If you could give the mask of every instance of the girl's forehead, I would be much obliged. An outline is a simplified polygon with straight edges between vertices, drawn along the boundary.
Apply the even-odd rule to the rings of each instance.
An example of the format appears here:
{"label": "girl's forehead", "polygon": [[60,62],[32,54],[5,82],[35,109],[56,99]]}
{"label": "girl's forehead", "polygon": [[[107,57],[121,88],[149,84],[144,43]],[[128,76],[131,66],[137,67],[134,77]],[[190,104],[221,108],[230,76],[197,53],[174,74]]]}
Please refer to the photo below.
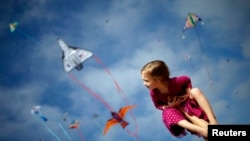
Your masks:
{"label": "girl's forehead", "polygon": [[153,76],[152,78],[148,73],[142,73],[141,76],[142,79],[148,81],[152,81],[153,80]]}
{"label": "girl's forehead", "polygon": [[149,78],[150,76],[148,72],[144,71],[141,73],[141,76],[144,78]]}
{"label": "girl's forehead", "polygon": [[146,70],[144,70],[140,73],[147,76],[150,76],[150,71]]}

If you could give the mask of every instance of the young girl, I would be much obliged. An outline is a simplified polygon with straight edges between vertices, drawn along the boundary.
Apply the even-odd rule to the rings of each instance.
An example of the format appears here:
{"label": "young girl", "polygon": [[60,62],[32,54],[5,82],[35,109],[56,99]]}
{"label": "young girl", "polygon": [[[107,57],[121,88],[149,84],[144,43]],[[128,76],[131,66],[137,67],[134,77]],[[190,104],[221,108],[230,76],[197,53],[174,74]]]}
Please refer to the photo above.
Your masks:
{"label": "young girl", "polygon": [[150,90],[150,94],[154,105],[157,109],[162,110],[162,119],[166,127],[167,127],[171,134],[177,137],[182,137],[186,135],[186,130],[195,135],[204,137],[206,140],[208,135],[208,124],[217,124],[217,122],[213,111],[207,99],[199,88],[192,88],[191,79],[187,76],[182,76],[170,78],[169,76],[170,74],[168,66],[164,62],[160,60],[156,60],[150,62],[143,66],[141,70],[141,75],[144,85]]}

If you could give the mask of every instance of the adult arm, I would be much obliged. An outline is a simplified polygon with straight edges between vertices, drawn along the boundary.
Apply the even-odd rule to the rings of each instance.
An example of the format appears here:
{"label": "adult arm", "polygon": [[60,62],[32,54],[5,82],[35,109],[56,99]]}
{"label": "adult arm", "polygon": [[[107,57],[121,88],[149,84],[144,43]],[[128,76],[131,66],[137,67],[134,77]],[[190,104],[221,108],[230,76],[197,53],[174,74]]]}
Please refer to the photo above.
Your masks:
{"label": "adult arm", "polygon": [[194,124],[184,119],[185,120],[181,120],[176,124],[179,125],[181,127],[182,127],[188,130],[199,134],[206,138],[208,135],[208,129]]}
{"label": "adult arm", "polygon": [[184,113],[185,117],[194,124],[204,128],[207,128],[209,123],[206,121],[197,117],[198,116],[192,116],[185,112]]}

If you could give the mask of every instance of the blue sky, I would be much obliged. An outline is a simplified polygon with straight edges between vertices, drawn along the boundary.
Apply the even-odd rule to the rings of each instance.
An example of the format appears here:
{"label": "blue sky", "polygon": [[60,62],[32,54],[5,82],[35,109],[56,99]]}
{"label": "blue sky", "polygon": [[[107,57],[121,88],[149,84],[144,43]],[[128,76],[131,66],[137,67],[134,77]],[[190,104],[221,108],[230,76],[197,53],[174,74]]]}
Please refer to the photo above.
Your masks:
{"label": "blue sky", "polygon": [[[133,111],[136,118],[136,123],[129,112],[125,118],[130,123],[128,127],[129,131],[135,131],[135,124],[138,124],[138,135],[140,141],[162,140],[177,141],[198,141],[203,139],[190,135],[180,139],[171,136],[161,121],[161,111],[155,109],[151,101],[148,91],[143,85],[140,75],[140,68],[149,61],[157,59],[164,60],[170,68],[171,76],[187,75],[191,77],[193,86],[201,88],[211,103],[220,124],[250,124],[249,103],[250,80],[249,76],[250,62],[249,8],[250,2],[246,0],[223,0],[219,1],[213,0],[188,0],[184,1],[178,0],[117,0],[111,1],[91,0],[87,1],[75,0],[57,0],[18,1],[10,0],[0,5],[0,40],[1,44],[0,59],[0,91],[1,96],[0,103],[0,140],[9,141],[37,140],[50,141],[58,140],[41,123],[34,119],[30,113],[31,106],[41,105],[43,114],[49,118],[46,126],[58,136],[61,141],[69,140],[57,124],[61,123],[71,138],[71,140],[85,140],[112,141],[110,140],[128,141],[136,140],[118,125],[111,128],[106,136],[102,136],[102,128],[110,117],[110,112],[104,105],[71,79],[69,75],[63,71],[61,56],[61,50],[56,40],[58,36],[70,45],[88,49],[101,59],[108,68],[121,87],[130,103],[138,105]],[[125,106],[124,101],[118,92],[111,77],[105,71],[103,67],[96,62],[94,58],[91,58],[84,63],[84,69],[80,71],[74,70],[70,73],[109,103],[113,109],[118,111],[120,107]],[[182,39],[182,29],[188,12],[195,13],[203,19],[204,25],[198,23],[195,28],[190,29],[185,32],[186,39]],[[80,130],[68,130],[68,123],[75,119],[81,120]],[[11,33],[8,25],[16,20],[19,24],[16,31]],[[69,113],[67,122],[62,120],[66,111]],[[95,121],[91,118],[94,113],[99,115]],[[202,54],[199,38],[205,51]],[[186,55],[190,56],[191,60],[185,60]],[[209,80],[208,71],[211,75]]]}

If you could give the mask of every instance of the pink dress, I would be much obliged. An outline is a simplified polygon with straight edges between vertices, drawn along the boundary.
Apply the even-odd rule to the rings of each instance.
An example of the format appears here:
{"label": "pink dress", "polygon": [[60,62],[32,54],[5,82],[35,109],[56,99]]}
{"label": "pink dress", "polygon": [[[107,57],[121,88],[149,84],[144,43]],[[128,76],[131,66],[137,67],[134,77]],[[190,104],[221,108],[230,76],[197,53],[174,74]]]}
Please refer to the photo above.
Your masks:
{"label": "pink dress", "polygon": [[[177,137],[182,137],[186,135],[187,133],[185,129],[177,125],[177,123],[181,120],[185,119],[185,116],[177,109],[172,107],[164,109],[163,110],[163,105],[167,105],[168,104],[167,99],[165,94],[161,94],[158,89],[150,90],[150,94],[155,107],[158,109],[163,111],[162,114],[162,119],[166,127],[167,127],[171,134]],[[171,95],[180,95],[178,96],[185,94],[186,87],[187,88],[192,88],[191,79],[187,76],[181,76],[177,77],[174,77],[170,79],[169,84],[169,91]],[[205,113],[200,107],[196,101],[194,100],[189,99],[183,106],[184,111],[188,113],[190,115],[194,115],[198,117],[207,121],[208,121],[207,115]],[[190,132],[194,135],[201,136],[196,133]]]}

